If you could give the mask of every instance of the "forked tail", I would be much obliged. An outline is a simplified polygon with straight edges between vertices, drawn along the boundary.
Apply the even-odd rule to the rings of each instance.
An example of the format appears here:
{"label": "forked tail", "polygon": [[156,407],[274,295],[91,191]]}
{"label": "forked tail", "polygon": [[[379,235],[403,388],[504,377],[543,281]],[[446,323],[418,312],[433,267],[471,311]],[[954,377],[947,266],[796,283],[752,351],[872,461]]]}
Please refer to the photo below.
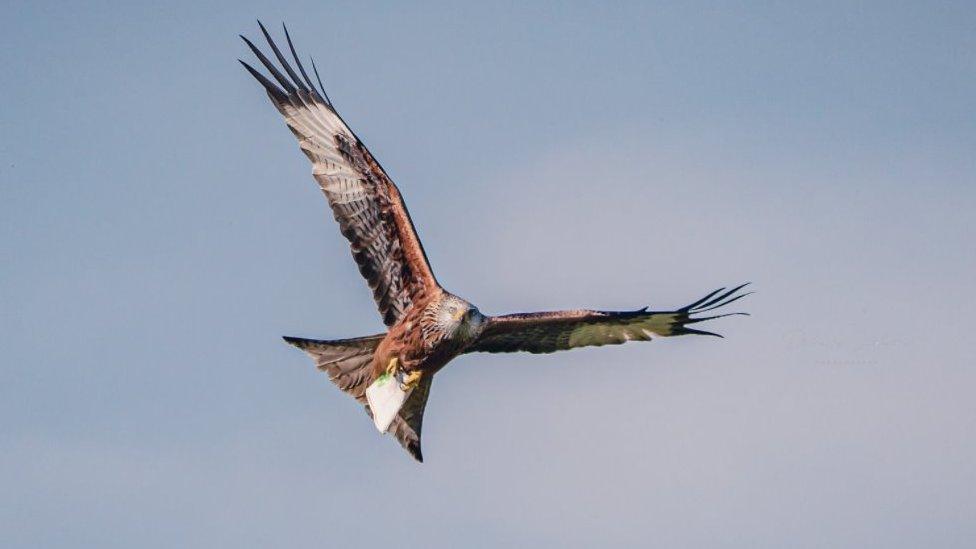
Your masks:
{"label": "forked tail", "polygon": [[318,369],[328,374],[331,381],[340,389],[360,401],[365,402],[365,390],[372,381],[371,365],[373,354],[384,336],[380,335],[338,340],[314,340],[285,336],[283,339],[290,344],[304,351],[312,357]]}
{"label": "forked tail", "polygon": [[[365,337],[337,340],[316,340],[284,336],[285,341],[309,354],[315,362],[317,367],[328,374],[331,380],[337,387],[363,404],[368,414],[373,416],[365,397],[366,388],[373,382],[372,365],[373,356],[378,346],[385,336],[380,334]],[[412,456],[419,461],[423,462],[420,439],[424,411],[429,393],[432,375],[425,375],[399,412],[398,416],[391,425],[389,431]]]}

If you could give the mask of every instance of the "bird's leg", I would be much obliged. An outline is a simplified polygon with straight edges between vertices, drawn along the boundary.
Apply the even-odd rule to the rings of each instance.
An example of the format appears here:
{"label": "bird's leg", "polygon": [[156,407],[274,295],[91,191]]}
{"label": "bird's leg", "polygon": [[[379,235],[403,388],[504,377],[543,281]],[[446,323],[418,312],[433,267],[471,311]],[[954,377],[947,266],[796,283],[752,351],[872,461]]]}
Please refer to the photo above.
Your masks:
{"label": "bird's leg", "polygon": [[395,357],[391,358],[386,369],[386,373],[393,376],[396,372],[398,364],[398,357],[393,356]]}
{"label": "bird's leg", "polygon": [[[403,390],[407,391],[411,390],[417,386],[422,376],[422,370],[417,369],[405,373],[401,387]],[[390,360],[386,369],[386,373],[392,376],[396,375],[399,365],[399,360],[397,356],[390,359]]]}
{"label": "bird's leg", "polygon": [[409,372],[405,375],[403,383],[403,389],[407,391],[411,390],[417,386],[422,376],[423,371],[418,369]]}

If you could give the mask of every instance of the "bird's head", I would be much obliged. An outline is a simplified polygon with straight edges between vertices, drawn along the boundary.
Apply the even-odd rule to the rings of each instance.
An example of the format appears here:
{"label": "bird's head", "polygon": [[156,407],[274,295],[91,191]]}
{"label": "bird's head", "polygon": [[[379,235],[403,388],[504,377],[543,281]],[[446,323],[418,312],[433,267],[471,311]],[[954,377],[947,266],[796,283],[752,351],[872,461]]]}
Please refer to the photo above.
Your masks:
{"label": "bird's head", "polygon": [[440,303],[436,314],[437,322],[441,329],[453,339],[469,340],[478,336],[483,328],[486,317],[472,304],[456,296],[448,294]]}

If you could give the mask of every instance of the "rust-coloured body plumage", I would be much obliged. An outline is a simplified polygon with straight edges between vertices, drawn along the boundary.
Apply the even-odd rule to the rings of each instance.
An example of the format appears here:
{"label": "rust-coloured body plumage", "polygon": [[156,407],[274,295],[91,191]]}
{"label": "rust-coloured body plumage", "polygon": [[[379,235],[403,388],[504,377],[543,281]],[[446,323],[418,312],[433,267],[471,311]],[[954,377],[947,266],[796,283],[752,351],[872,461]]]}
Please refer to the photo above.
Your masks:
{"label": "rust-coloured body plumage", "polygon": [[372,367],[374,376],[380,375],[387,367],[391,359],[396,358],[404,371],[414,371],[419,370],[432,374],[444,366],[456,353],[452,354],[442,340],[432,341],[425,341],[423,328],[430,320],[424,318],[426,309],[436,304],[443,296],[443,291],[415,303],[402,319],[390,328],[374,355]]}

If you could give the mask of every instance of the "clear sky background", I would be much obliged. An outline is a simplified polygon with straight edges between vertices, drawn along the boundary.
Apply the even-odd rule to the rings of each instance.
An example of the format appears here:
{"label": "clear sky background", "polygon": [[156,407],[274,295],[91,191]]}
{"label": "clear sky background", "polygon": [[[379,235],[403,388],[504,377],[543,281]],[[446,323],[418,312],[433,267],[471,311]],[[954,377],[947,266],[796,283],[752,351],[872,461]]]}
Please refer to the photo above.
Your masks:
{"label": "clear sky background", "polygon": [[[5,2],[0,29],[0,544],[4,547],[301,547],[398,546],[968,547],[976,535],[976,357],[971,336],[976,297],[976,10],[971,2],[815,2],[469,5],[315,2],[132,3]],[[680,307],[716,287],[751,280],[758,293],[739,303],[753,315],[712,323],[727,339],[689,337],[548,355],[464,356],[437,376],[424,425],[425,464],[419,466],[280,336],[347,337],[380,332],[380,319],[296,143],[263,92],[235,61],[251,56],[236,34],[258,38],[256,16],[278,33],[286,20],[301,52],[313,55],[339,109],[399,184],[441,283],[489,313],[580,307],[616,309]]]}

